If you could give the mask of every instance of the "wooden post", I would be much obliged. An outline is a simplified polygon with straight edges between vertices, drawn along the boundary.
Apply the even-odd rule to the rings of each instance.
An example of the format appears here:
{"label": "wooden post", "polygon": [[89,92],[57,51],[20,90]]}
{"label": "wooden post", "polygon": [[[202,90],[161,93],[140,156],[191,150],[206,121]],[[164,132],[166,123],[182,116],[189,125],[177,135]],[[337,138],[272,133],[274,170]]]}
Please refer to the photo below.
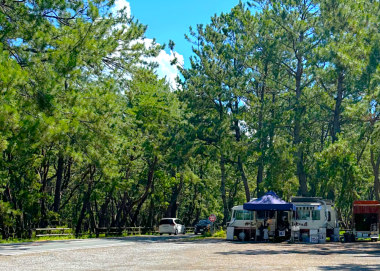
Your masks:
{"label": "wooden post", "polygon": [[141,235],[141,227],[139,225],[138,229],[139,227],[139,235]]}

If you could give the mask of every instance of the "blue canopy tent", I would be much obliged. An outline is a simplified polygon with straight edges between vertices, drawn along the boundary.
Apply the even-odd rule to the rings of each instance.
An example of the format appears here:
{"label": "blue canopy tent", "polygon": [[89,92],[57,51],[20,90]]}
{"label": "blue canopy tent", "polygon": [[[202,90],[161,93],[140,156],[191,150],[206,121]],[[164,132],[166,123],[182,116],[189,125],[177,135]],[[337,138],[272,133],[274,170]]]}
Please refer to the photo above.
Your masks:
{"label": "blue canopy tent", "polygon": [[259,198],[246,203],[244,203],[243,208],[244,210],[253,211],[272,211],[270,210],[277,211],[295,211],[296,209],[295,205],[291,203],[289,203],[281,199],[275,192],[271,191],[269,191],[263,196]]}
{"label": "blue canopy tent", "polygon": [[[244,210],[253,211],[291,211],[291,213],[296,210],[295,204],[289,203],[281,199],[275,192],[271,191],[269,191],[263,196],[259,198],[243,204],[243,208]],[[257,226],[257,216],[255,216],[256,220],[256,228]],[[256,233],[255,240],[257,240],[257,235]],[[290,218],[290,220],[292,216],[291,214]]]}

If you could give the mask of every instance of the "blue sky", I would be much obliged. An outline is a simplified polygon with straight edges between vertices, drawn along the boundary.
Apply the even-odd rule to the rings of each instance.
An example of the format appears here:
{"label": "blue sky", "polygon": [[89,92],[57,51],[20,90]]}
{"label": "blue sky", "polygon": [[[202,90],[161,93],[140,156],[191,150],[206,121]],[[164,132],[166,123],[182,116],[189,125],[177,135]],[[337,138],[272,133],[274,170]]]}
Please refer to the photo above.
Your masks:
{"label": "blue sky", "polygon": [[[189,32],[189,26],[195,28],[197,24],[206,24],[210,23],[210,18],[215,14],[225,13],[230,11],[233,7],[239,3],[239,0],[194,0],[190,1],[176,0],[164,0],[160,1],[148,0],[116,0],[116,8],[118,9],[125,6],[129,9],[132,15],[142,23],[148,25],[146,37],[150,39],[155,38],[158,43],[163,44],[167,44],[170,39],[174,41],[176,45],[175,50],[179,55],[179,60],[183,59],[185,67],[189,66],[188,58],[192,55],[191,44],[184,39],[184,34]],[[178,71],[169,65],[170,59],[174,57],[168,48],[158,56],[157,61],[160,65],[158,73],[161,77],[166,76],[169,81],[174,79]]]}

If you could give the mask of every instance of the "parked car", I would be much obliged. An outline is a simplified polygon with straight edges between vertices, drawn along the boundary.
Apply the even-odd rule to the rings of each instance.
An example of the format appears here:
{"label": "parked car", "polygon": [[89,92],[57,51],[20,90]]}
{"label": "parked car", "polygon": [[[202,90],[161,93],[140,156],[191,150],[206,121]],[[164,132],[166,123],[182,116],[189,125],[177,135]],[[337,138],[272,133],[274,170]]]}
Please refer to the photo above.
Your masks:
{"label": "parked car", "polygon": [[159,224],[159,234],[161,235],[165,233],[169,234],[169,235],[173,234],[176,235],[179,233],[185,234],[186,232],[185,226],[182,223],[178,218],[162,218]]}
{"label": "parked car", "polygon": [[212,223],[210,220],[206,219],[207,220],[201,220],[195,225],[194,230],[194,234],[197,235],[199,233],[203,233],[209,231],[210,227],[211,227]]}

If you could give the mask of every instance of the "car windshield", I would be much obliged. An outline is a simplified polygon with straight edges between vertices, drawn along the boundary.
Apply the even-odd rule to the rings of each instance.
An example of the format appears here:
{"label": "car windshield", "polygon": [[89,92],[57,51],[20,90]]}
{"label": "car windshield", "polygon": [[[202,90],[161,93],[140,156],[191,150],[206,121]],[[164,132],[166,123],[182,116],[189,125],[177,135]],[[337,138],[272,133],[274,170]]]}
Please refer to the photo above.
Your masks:
{"label": "car windshield", "polygon": [[173,220],[171,219],[161,219],[160,224],[173,224]]}

